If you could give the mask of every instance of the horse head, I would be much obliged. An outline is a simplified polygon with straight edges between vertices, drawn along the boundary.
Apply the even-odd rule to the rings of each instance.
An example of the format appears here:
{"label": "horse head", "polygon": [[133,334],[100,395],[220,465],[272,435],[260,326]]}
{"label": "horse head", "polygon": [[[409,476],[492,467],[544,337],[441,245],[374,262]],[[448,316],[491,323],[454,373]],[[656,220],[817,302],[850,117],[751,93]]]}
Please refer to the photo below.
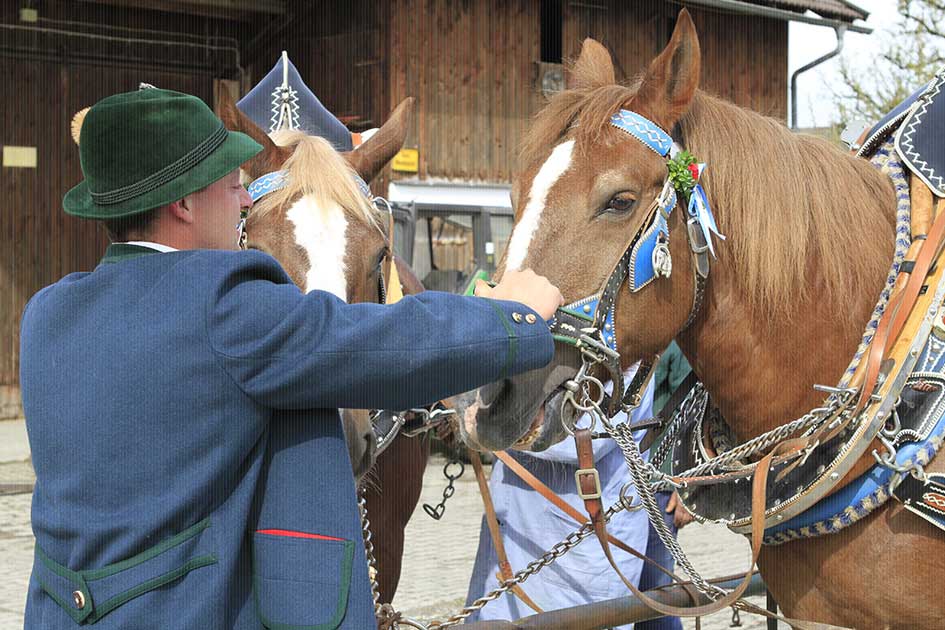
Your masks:
{"label": "horse head", "polygon": [[[700,70],[700,48],[692,20],[684,9],[667,47],[654,59],[637,84],[629,88],[616,83],[613,62],[605,48],[592,39],[585,40],[582,51],[569,76],[568,89],[555,96],[539,114],[525,138],[511,194],[516,220],[500,272],[531,267],[557,285],[568,303],[597,293],[606,281],[634,238],[647,230],[658,217],[654,204],[667,180],[667,159],[610,122],[615,113],[628,109],[671,131],[689,106],[697,87]],[[495,450],[511,447],[541,450],[566,437],[563,423],[573,423],[577,411],[565,402],[565,384],[579,369],[582,355],[572,347],[559,343],[554,361],[544,369],[494,383],[466,396],[460,424],[464,439],[475,446]],[[674,263],[671,274],[631,293],[625,281],[617,290],[612,329],[604,331],[619,351],[622,369],[663,349],[686,323],[692,306],[694,278],[684,210],[667,216],[669,254]]]}
{"label": "horse head", "polygon": [[[400,148],[405,138],[414,101],[411,97],[400,103],[386,123],[365,143],[346,153],[339,153],[324,139],[295,131],[281,131],[269,136],[240,111],[225,90],[218,105],[218,113],[228,129],[245,133],[263,146],[263,151],[243,166],[243,181],[253,181],[264,175],[280,171],[285,173],[286,185],[258,200],[248,215],[246,223],[246,247],[268,253],[278,260],[289,276],[304,291],[325,290],[350,303],[382,301],[385,280],[392,262],[389,215],[375,207],[368,195],[367,185]],[[369,413],[364,410],[343,410],[344,426],[352,463],[359,477],[373,465],[375,443]]]}

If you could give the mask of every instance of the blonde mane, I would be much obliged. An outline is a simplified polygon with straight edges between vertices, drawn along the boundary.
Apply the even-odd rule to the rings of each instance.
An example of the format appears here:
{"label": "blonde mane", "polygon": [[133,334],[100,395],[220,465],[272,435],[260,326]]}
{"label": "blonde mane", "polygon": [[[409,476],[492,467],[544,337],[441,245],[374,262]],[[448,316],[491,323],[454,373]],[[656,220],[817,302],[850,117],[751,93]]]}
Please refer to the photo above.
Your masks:
{"label": "blonde mane", "polygon": [[295,147],[294,151],[281,167],[288,173],[288,182],[285,187],[264,197],[253,206],[252,214],[262,217],[277,208],[287,207],[302,196],[313,196],[318,208],[327,208],[333,203],[340,205],[347,214],[366,224],[380,229],[381,221],[377,211],[361,191],[356,182],[357,174],[344,158],[331,145],[328,141],[320,137],[307,135],[303,132],[282,130],[272,135],[273,141],[280,146]]}
{"label": "blonde mane", "polygon": [[[814,295],[837,308],[838,317],[850,312],[852,302],[862,298],[862,286],[873,286],[877,277],[884,277],[891,260],[895,223],[895,198],[890,180],[864,159],[854,158],[823,139],[791,132],[780,122],[698,91],[676,130],[683,146],[708,165],[704,185],[722,232],[728,236],[718,255],[731,257],[738,281],[750,306],[772,316],[785,315],[799,301]],[[633,102],[636,89],[618,84],[570,90],[557,94],[535,119],[521,146],[520,165],[526,168],[544,157],[556,141],[570,133],[580,152],[592,151],[596,143],[615,143],[626,139],[608,125],[611,114],[622,108],[634,109],[645,116],[649,114],[642,105],[638,110]],[[819,268],[824,270],[813,283],[807,273]],[[889,238],[877,239],[878,231]]]}

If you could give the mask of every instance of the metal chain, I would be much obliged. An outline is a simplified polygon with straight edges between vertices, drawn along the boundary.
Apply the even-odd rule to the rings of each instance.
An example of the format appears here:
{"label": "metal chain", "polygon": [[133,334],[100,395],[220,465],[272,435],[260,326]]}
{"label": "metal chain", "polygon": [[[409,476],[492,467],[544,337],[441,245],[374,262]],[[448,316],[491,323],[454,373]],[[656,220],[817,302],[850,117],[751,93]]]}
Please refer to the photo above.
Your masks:
{"label": "metal chain", "polygon": [[379,621],[381,621],[381,609],[380,596],[377,578],[377,574],[376,559],[374,553],[374,549],[366,505],[367,501],[362,488],[358,488],[358,504],[362,528],[362,533],[363,541],[367,563],[375,614]]}
{"label": "metal chain", "polygon": [[[829,418],[843,419],[845,409],[852,400],[855,390],[836,390],[825,407],[817,408],[799,418],[756,437],[691,469],[679,473],[674,476],[680,478],[701,476],[711,471],[735,464],[753,455],[767,451],[770,447],[799,432],[805,432],[820,425]],[[674,432],[662,441],[658,452],[651,460],[653,467],[658,468],[670,450],[679,426],[685,418],[692,417],[692,407],[701,400],[702,412],[709,396],[701,384],[697,384],[677,410],[670,427]],[[659,481],[656,490],[668,490],[674,485],[667,481]],[[802,457],[803,452],[796,455]]]}
{"label": "metal chain", "polygon": [[[481,609],[487,604],[510,590],[514,586],[522,583],[564,555],[582,541],[594,533],[594,527],[591,522],[587,522],[548,550],[541,557],[534,560],[508,580],[502,582],[499,587],[491,591],[457,613],[443,621],[434,621],[426,626],[426,630],[439,630],[460,624],[468,618],[472,613]],[[607,509],[603,516],[606,523],[616,514],[628,508],[623,502],[619,501]]]}
{"label": "metal chain", "polygon": [[[465,470],[465,465],[460,459],[451,459],[444,465],[443,474],[447,478],[448,483],[442,494],[442,498],[439,504],[435,506],[425,503],[422,506],[424,510],[429,516],[435,520],[440,520],[445,512],[445,505],[447,500],[452,497],[455,492],[454,482],[462,476]],[[454,475],[450,473],[450,467],[457,464],[460,466],[458,473]]]}
{"label": "metal chain", "polygon": [[673,534],[669,531],[660,508],[656,501],[653,487],[650,482],[653,469],[643,458],[632,432],[625,423],[611,427],[611,433],[620,448],[637,489],[637,494],[647,513],[651,523],[666,548],[694,583],[697,589],[713,601],[725,594],[725,590],[709,583],[693,566]]}

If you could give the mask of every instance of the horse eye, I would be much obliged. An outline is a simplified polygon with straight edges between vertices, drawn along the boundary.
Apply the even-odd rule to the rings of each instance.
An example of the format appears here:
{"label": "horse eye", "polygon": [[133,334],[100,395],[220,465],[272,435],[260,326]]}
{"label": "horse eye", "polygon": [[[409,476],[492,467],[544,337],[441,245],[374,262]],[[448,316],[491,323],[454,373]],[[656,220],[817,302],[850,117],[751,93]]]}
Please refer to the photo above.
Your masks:
{"label": "horse eye", "polygon": [[624,214],[630,212],[634,207],[637,201],[633,196],[628,193],[619,193],[610,199],[602,213]]}

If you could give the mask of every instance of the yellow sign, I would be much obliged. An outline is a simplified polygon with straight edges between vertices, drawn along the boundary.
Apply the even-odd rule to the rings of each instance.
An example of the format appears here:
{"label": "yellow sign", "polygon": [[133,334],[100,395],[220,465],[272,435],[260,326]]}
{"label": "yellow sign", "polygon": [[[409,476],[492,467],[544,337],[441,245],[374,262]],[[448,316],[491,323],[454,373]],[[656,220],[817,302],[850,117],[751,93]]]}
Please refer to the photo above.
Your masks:
{"label": "yellow sign", "polygon": [[7,145],[3,147],[2,166],[8,167],[36,168],[37,164],[37,151],[36,147],[27,147]]}
{"label": "yellow sign", "polygon": [[400,172],[417,173],[419,169],[419,153],[418,149],[409,149],[405,148],[400,150],[394,157],[391,164],[392,170]]}

